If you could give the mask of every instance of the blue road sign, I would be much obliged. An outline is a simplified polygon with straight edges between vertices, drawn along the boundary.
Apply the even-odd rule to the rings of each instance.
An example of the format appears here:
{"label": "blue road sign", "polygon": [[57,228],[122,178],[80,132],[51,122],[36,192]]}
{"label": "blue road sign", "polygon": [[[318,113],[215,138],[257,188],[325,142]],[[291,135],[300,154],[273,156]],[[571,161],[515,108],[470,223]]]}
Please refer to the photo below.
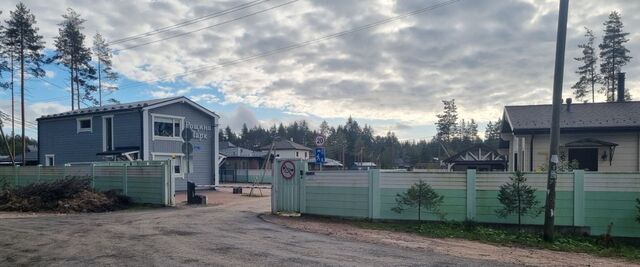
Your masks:
{"label": "blue road sign", "polygon": [[319,147],[315,149],[315,160],[316,164],[321,164],[325,162],[325,153],[324,148]]}

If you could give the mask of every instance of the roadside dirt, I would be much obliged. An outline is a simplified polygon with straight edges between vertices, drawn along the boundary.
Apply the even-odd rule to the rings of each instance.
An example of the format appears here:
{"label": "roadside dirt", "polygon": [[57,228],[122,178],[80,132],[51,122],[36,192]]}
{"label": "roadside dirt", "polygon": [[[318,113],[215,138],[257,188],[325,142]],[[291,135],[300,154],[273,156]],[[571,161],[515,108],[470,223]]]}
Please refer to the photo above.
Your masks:
{"label": "roadside dirt", "polygon": [[266,221],[302,231],[322,234],[364,242],[381,244],[445,254],[479,260],[495,261],[510,264],[536,266],[640,266],[637,264],[615,259],[603,258],[581,253],[574,253],[560,252],[538,249],[498,246],[460,239],[451,239],[431,238],[396,232],[379,230],[362,229],[344,222],[337,222],[331,219],[307,217],[287,217],[271,215],[260,216]]}

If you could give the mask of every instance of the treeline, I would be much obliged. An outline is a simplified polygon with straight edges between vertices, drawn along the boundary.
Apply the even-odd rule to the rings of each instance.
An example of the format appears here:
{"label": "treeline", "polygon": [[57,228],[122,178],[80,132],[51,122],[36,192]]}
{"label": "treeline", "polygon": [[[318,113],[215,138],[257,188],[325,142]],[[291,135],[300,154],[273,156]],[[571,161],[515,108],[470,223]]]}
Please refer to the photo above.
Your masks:
{"label": "treeline", "polygon": [[388,132],[381,135],[376,135],[370,125],[360,125],[354,118],[348,118],[344,125],[331,126],[324,120],[317,129],[311,129],[306,121],[297,121],[286,125],[282,124],[274,125],[269,128],[258,126],[251,128],[244,125],[239,133],[235,133],[228,126],[219,133],[220,140],[230,142],[241,147],[255,150],[272,142],[277,139],[291,140],[311,148],[315,147],[314,140],[317,135],[323,135],[327,137],[325,145],[326,151],[326,157],[340,161],[349,166],[359,161],[373,162],[384,168],[393,168],[407,166],[416,166],[425,167],[429,163],[435,167],[440,161],[475,144],[482,143],[497,148],[499,141],[501,121],[491,122],[486,127],[484,140],[478,136],[478,126],[475,120],[458,120],[457,110],[454,100],[444,101],[445,107],[437,122],[438,134],[430,140],[408,141],[400,141],[393,132]]}
{"label": "treeline", "polygon": [[[107,41],[98,33],[94,35],[92,46],[87,44],[84,28],[85,19],[79,14],[70,8],[63,14],[59,23],[58,36],[54,37],[54,49],[50,58],[44,53],[45,43],[43,36],[39,32],[36,17],[23,3],[18,3],[14,10],[10,11],[8,17],[0,25],[0,88],[11,91],[11,118],[6,118],[10,114],[3,114],[5,124],[8,120],[21,121],[21,135],[24,137],[26,119],[25,88],[28,80],[35,79],[48,83],[66,91],[66,87],[58,85],[44,79],[46,75],[44,65],[52,64],[62,71],[67,73],[70,96],[71,108],[76,109],[81,107],[102,105],[104,97],[117,90],[116,83],[119,75],[112,70],[112,52]],[[15,86],[19,86],[21,112],[18,119],[15,114],[16,107]],[[16,150],[16,154],[21,154],[24,149],[14,149],[13,142],[10,151]],[[108,98],[104,102],[119,102],[112,98]],[[9,136],[16,136],[16,131],[12,128]],[[26,146],[24,139],[21,146]]]}

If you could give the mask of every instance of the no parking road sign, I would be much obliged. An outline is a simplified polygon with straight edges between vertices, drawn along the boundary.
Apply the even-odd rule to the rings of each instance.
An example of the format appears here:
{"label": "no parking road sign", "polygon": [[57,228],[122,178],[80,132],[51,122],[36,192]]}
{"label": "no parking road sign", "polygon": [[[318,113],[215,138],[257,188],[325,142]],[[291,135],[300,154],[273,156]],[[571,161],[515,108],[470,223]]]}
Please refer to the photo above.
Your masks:
{"label": "no parking road sign", "polygon": [[290,179],[294,177],[295,175],[295,164],[291,161],[287,160],[287,161],[282,162],[281,169],[280,167],[281,174],[284,179]]}

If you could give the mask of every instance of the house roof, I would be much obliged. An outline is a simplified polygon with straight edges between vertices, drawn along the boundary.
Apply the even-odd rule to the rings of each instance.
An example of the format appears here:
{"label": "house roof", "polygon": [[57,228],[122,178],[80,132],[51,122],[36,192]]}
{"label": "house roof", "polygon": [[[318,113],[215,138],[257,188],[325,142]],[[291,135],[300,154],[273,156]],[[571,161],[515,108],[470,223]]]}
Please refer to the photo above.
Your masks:
{"label": "house roof", "polygon": [[99,113],[104,113],[116,111],[143,109],[147,109],[159,107],[179,102],[187,103],[204,112],[212,116],[220,118],[219,116],[213,112],[203,107],[186,97],[182,96],[174,97],[148,100],[126,103],[107,105],[96,107],[90,107],[54,114],[44,115],[36,120],[41,120],[64,117],[72,116],[87,115]]}
{"label": "house roof", "polygon": [[[560,117],[560,123],[563,130],[609,129],[640,129],[640,102],[634,101],[624,102],[594,103],[572,104],[569,112],[566,104],[562,105]],[[506,106],[504,110],[504,119],[507,123],[503,125],[502,132],[549,132],[551,122],[552,110],[552,105],[529,105],[527,106]]]}
{"label": "house roof", "polygon": [[[274,145],[273,149],[276,150],[305,150],[310,151],[313,150],[305,146],[294,142],[289,140],[281,140],[275,142]],[[271,146],[271,144],[260,147],[260,150],[270,150]]]}
{"label": "house roof", "polygon": [[[343,165],[340,161],[333,159],[329,158],[325,158],[325,162],[323,164],[324,167],[343,167]],[[312,157],[308,159],[308,163],[312,163],[314,164],[316,163],[315,159],[315,155],[312,156]]]}

